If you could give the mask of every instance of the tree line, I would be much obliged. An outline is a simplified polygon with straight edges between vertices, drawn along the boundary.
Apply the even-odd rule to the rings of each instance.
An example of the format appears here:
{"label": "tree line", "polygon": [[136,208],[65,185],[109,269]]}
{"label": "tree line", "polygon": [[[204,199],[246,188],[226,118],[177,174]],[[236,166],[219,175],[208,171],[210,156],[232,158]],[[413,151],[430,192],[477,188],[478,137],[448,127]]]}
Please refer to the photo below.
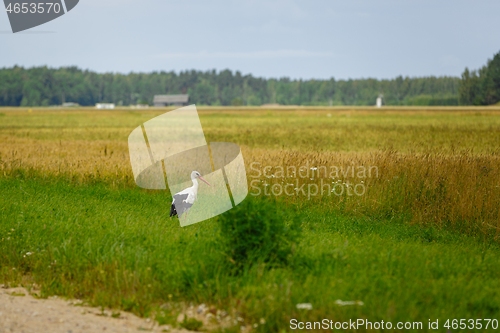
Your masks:
{"label": "tree line", "polygon": [[488,60],[486,65],[479,69],[470,71],[467,67],[462,75],[461,83],[459,87],[459,100],[461,105],[492,105],[500,102],[500,51],[493,58]]}
{"label": "tree line", "polygon": [[197,71],[137,73],[122,74],[116,73],[98,73],[73,67],[50,68],[46,67],[26,68],[16,66],[0,69],[0,106],[44,106],[59,105],[66,102],[72,102],[87,106],[103,102],[115,103],[119,105],[152,104],[153,96],[159,94],[190,94],[190,102],[202,105],[258,105],[272,103],[284,105],[374,105],[378,96],[383,95],[384,105],[458,105],[460,78],[454,77],[432,77],[412,78],[400,76],[392,80],[363,79],[336,80],[332,78],[328,80],[292,80],[288,78],[272,79],[265,79],[226,70],[220,71]]}

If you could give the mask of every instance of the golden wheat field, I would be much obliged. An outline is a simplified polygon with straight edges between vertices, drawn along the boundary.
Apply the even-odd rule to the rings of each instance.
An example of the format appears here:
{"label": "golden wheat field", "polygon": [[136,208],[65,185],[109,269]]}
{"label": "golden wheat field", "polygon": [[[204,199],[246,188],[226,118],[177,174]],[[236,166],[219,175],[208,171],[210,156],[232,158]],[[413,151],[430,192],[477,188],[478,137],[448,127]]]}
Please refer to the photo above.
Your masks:
{"label": "golden wheat field", "polygon": [[[381,111],[365,108],[292,108],[271,109],[249,108],[198,108],[207,141],[234,142],[241,146],[246,166],[251,195],[281,196],[283,201],[331,206],[345,213],[383,217],[404,216],[408,222],[458,228],[466,232],[486,234],[496,238],[499,234],[500,178],[500,108],[431,108],[425,109],[392,107]],[[104,182],[116,187],[135,186],[129,160],[127,142],[128,134],[137,126],[169,109],[98,111],[91,109],[5,109],[0,109],[0,171],[3,177],[62,177],[76,183]],[[285,196],[283,188],[294,195]]]}

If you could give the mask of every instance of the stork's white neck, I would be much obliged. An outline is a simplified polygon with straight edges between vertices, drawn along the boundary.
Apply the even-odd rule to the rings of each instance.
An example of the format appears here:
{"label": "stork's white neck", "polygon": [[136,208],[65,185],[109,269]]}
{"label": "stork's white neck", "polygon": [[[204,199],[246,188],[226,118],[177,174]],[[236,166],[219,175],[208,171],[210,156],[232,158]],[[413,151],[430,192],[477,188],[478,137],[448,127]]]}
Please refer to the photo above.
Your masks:
{"label": "stork's white neck", "polygon": [[199,186],[199,184],[196,178],[194,178],[192,179],[193,185],[192,187],[197,190]]}

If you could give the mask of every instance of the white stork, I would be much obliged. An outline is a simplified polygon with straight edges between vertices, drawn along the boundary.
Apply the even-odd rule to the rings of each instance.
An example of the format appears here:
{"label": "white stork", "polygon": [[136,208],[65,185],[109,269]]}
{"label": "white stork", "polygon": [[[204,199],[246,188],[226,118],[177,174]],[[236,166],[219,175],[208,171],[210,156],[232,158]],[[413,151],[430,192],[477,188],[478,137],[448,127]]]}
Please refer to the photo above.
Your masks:
{"label": "white stork", "polygon": [[191,179],[194,185],[177,193],[173,197],[173,201],[171,207],[170,217],[175,216],[181,217],[181,215],[185,213],[184,217],[184,221],[186,220],[188,211],[197,199],[197,194],[199,185],[197,179],[201,180],[210,186],[210,184],[201,176],[199,172],[193,171],[191,174]]}

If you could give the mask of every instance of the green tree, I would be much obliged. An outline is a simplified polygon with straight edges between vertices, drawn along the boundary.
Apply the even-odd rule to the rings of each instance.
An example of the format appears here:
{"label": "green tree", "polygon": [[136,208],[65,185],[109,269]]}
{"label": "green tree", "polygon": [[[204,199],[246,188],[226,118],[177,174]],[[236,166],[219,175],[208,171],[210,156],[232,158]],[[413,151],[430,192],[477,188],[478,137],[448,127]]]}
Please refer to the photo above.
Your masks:
{"label": "green tree", "polygon": [[493,59],[488,62],[487,68],[484,79],[482,82],[481,87],[483,103],[487,105],[495,104],[500,102],[500,52],[495,55]]}
{"label": "green tree", "polygon": [[475,71],[470,72],[468,68],[465,68],[459,87],[459,101],[461,105],[473,105],[479,91],[478,83],[478,79],[477,72]]}
{"label": "green tree", "polygon": [[[132,73],[127,74],[111,73],[98,73],[73,67],[50,68],[44,67],[25,68],[24,67],[0,68],[0,106],[23,106],[52,105],[67,102],[76,102],[82,105],[93,105],[99,102],[122,102],[126,105],[136,103],[139,99],[151,103],[155,94],[190,94],[190,101],[197,104],[212,105],[216,104],[231,105],[236,100],[248,105],[257,105],[271,103],[306,105],[372,105],[379,94],[384,94],[385,105],[412,104],[419,95],[419,101],[426,99],[429,103],[443,105],[458,99],[458,86],[461,79],[452,77],[398,78],[391,80],[361,79],[353,80],[292,80],[288,78],[274,79],[265,79],[226,70],[219,72],[213,70],[204,72],[191,70],[178,73],[172,72]],[[498,75],[497,66],[498,61],[495,57],[488,67],[477,71],[478,82],[471,85],[478,88],[472,103],[479,104],[497,100]]]}
{"label": "green tree", "polygon": [[500,51],[492,59],[487,61],[487,65],[476,71],[470,71],[466,67],[461,79],[459,89],[459,100],[461,105],[490,105],[500,102]]}
{"label": "green tree", "polygon": [[234,98],[231,102],[231,105],[234,106],[242,106],[243,104],[243,99],[239,97],[236,97],[238,98]]}

